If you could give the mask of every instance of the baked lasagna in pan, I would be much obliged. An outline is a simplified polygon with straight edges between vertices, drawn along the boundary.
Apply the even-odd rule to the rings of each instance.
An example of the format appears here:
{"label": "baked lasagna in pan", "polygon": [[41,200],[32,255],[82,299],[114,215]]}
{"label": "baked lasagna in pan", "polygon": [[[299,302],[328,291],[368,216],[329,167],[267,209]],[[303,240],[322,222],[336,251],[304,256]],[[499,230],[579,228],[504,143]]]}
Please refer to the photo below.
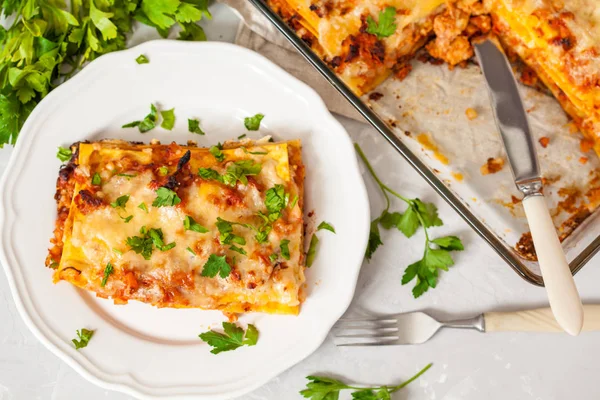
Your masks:
{"label": "baked lasagna in pan", "polygon": [[496,36],[509,54],[518,56],[535,74],[529,78],[530,82],[541,81],[556,97],[600,155],[600,6],[596,0],[347,0],[265,0],[331,67],[358,96],[368,92],[393,73],[401,79],[410,71],[409,61],[421,47],[426,51],[419,56],[427,60],[445,62],[452,66],[463,64],[474,55],[470,40],[486,36]]}
{"label": "baked lasagna in pan", "polygon": [[131,143],[115,140],[72,144],[73,158],[60,170],[56,195],[58,214],[54,236],[46,264],[55,269],[54,282],[64,280],[118,303],[125,303],[131,299],[162,307],[216,309],[228,313],[255,311],[273,313],[297,314],[303,299],[304,267],[303,238],[303,189],[304,171],[299,140],[278,143],[244,141],[208,149],[191,146]]}

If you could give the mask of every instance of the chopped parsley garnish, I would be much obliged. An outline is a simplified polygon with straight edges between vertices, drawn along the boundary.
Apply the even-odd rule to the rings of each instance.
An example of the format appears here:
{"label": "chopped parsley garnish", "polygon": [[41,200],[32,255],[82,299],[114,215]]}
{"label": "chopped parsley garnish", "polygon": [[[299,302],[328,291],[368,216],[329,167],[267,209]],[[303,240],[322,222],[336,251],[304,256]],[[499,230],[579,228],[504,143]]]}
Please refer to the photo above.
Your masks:
{"label": "chopped parsley garnish", "polygon": [[163,233],[161,229],[147,229],[146,226],[142,226],[139,233],[143,236],[138,236],[128,237],[126,240],[127,245],[137,254],[141,254],[145,260],[149,260],[153,251],[153,246],[162,251],[168,251],[176,246],[175,242],[168,244],[164,244]]}
{"label": "chopped parsley garnish", "polygon": [[132,177],[136,177],[138,175],[134,174],[128,174],[124,173],[120,173],[116,175],[119,176],[127,178],[129,181]]}
{"label": "chopped parsley garnish", "polygon": [[205,132],[200,128],[200,124],[199,120],[195,119],[188,119],[188,132],[193,133],[201,135],[205,135]]}
{"label": "chopped parsley garnish", "polygon": [[132,220],[133,216],[134,215],[130,215],[126,217],[121,217],[120,215],[120,218],[126,223],[128,223]]}
{"label": "chopped parsley garnish", "polygon": [[[423,228],[425,236],[425,247],[422,259],[408,266],[405,270],[402,280],[403,286],[416,278],[416,283],[411,292],[416,299],[429,289],[436,288],[440,270],[448,271],[448,267],[454,264],[450,251],[462,251],[465,247],[457,236],[448,236],[436,239],[430,239],[428,228],[444,225],[439,217],[436,206],[431,203],[424,203],[419,198],[409,199],[399,194],[383,183],[378,177],[359,146],[355,144],[356,151],[366,165],[367,169],[378,185],[383,194],[386,201],[386,206],[381,215],[372,221],[365,257],[369,260],[377,248],[383,244],[380,234],[379,225],[386,229],[396,228],[409,238],[415,234],[419,227]],[[404,213],[389,211],[391,204],[389,194],[405,202],[408,207]]]}
{"label": "chopped parsley garnish", "polygon": [[259,130],[261,122],[265,115],[261,114],[257,114],[251,117],[246,117],[244,120],[244,124],[247,130],[251,131],[255,131]]}
{"label": "chopped parsley garnish", "polygon": [[352,390],[351,396],[353,400],[391,400],[392,393],[396,392],[405,387],[409,384],[414,381],[427,371],[433,364],[429,364],[407,381],[395,386],[358,387],[347,385],[342,381],[332,378],[316,376],[306,376],[308,382],[305,389],[299,392],[303,397],[310,400],[337,400],[340,396],[341,390]]}
{"label": "chopped parsley garnish", "polygon": [[255,163],[251,160],[241,160],[233,162],[230,166],[229,164],[225,174],[221,178],[223,184],[234,187],[238,181],[247,186],[248,182],[247,176],[255,176],[259,174],[262,168],[261,164]]}
{"label": "chopped parsley garnish", "polygon": [[201,276],[205,277],[209,277],[213,278],[217,276],[217,274],[224,279],[228,277],[231,272],[231,266],[226,262],[226,256],[218,256],[215,254],[211,254],[206,262],[203,267],[201,274]]}
{"label": "chopped parsley garnish", "polygon": [[174,191],[164,187],[160,187],[156,192],[157,196],[151,205],[155,207],[174,206],[178,204],[182,201],[181,200]]}
{"label": "chopped parsley garnish", "polygon": [[139,208],[143,210],[147,213],[148,213],[148,209],[145,203],[143,202],[139,204],[138,207]]}
{"label": "chopped parsley garnish", "polygon": [[94,331],[93,330],[89,330],[84,328],[85,329],[77,330],[76,332],[79,340],[75,339],[71,339],[76,349],[78,350],[87,346],[94,333]]}
{"label": "chopped parsley garnish", "polygon": [[247,255],[247,252],[242,248],[238,247],[234,245],[232,245],[228,248],[231,250],[243,255]]}
{"label": "chopped parsley garnish", "polygon": [[197,223],[192,217],[188,216],[186,216],[183,222],[184,227],[186,231],[189,230],[200,233],[205,233],[210,231],[205,227]]}
{"label": "chopped parsley garnish", "polygon": [[112,249],[114,253],[121,256],[123,254],[122,251],[119,250],[115,248]]}
{"label": "chopped parsley garnish", "polygon": [[150,114],[146,115],[143,120],[139,121],[134,121],[130,123],[126,124],[121,127],[126,128],[138,127],[140,133],[144,133],[149,131],[155,128],[157,119],[157,110],[153,103],[151,105],[151,110]]}
{"label": "chopped parsley garnish", "polygon": [[395,23],[396,15],[396,9],[393,7],[388,7],[379,13],[379,20],[378,24],[370,15],[367,18],[367,28],[366,30],[368,33],[376,35],[379,39],[393,35],[395,33],[397,26]]}
{"label": "chopped parsley garnish", "polygon": [[161,111],[161,115],[163,120],[161,124],[161,127],[167,130],[172,130],[175,124],[175,119],[174,108],[169,110]]}
{"label": "chopped parsley garnish", "polygon": [[226,322],[222,322],[224,333],[220,333],[212,330],[199,335],[200,339],[202,340],[212,347],[211,353],[216,354],[221,352],[234,350],[244,345],[253,346],[257,344],[259,333],[255,326],[249,323],[245,333],[243,328],[239,327],[234,323]]}
{"label": "chopped parsley garnish", "polygon": [[281,254],[284,259],[289,260],[290,258],[289,243],[291,242],[287,239],[283,239],[282,241],[281,239],[280,246]]}
{"label": "chopped parsley garnish", "polygon": [[140,55],[136,58],[136,62],[139,64],[145,64],[149,63],[149,59],[144,55],[142,55],[144,54]]}
{"label": "chopped parsley garnish", "polygon": [[259,174],[262,168],[261,164],[255,163],[251,160],[240,160],[232,163],[228,166],[224,175],[221,175],[216,171],[210,168],[199,168],[198,175],[202,178],[208,180],[216,180],[228,186],[234,187],[238,181],[245,185],[248,184],[247,176],[255,176]]}
{"label": "chopped parsley garnish", "polygon": [[130,197],[129,195],[124,195],[119,197],[115,200],[116,201],[110,203],[111,207],[125,209],[127,203]]}
{"label": "chopped parsley garnish", "polygon": [[225,157],[224,153],[221,150],[218,146],[213,146],[209,148],[209,152],[220,162],[224,161]]}
{"label": "chopped parsley garnish", "polygon": [[309,269],[311,267],[313,263],[316,256],[316,251],[319,240],[317,236],[313,234],[310,241],[309,248],[306,255],[306,265]]}
{"label": "chopped parsley garnish", "polygon": [[195,251],[189,247],[187,247],[186,250],[195,256],[197,255]]}
{"label": "chopped parsley garnish", "polygon": [[92,185],[99,186],[103,183],[102,182],[101,177],[99,173],[95,173],[92,178]]}
{"label": "chopped parsley garnish", "polygon": [[65,162],[69,161],[73,155],[71,150],[70,148],[66,148],[59,146],[58,149],[56,156],[60,161]]}
{"label": "chopped parsley garnish", "polygon": [[243,153],[254,155],[266,155],[269,153],[266,151],[257,151],[253,152],[248,150],[246,147],[242,146],[241,149],[245,152]]}
{"label": "chopped parsley garnish", "polygon": [[289,205],[290,209],[293,209],[296,205],[299,199],[298,195],[295,195],[293,199]]}
{"label": "chopped parsley garnish", "polygon": [[245,245],[246,241],[243,237],[235,235],[233,232],[233,225],[236,224],[222,219],[218,216],[217,219],[216,226],[220,233],[219,240],[221,244],[230,244],[234,243],[240,245]]}
{"label": "chopped parsley garnish", "polygon": [[113,265],[109,262],[106,266],[104,270],[103,278],[101,282],[101,286],[103,287],[105,286],[110,275],[113,273],[114,269]]}
{"label": "chopped parsley garnish", "polygon": [[333,232],[334,234],[336,233],[334,227],[330,224],[325,221],[323,221],[318,225],[317,230],[317,231],[322,230],[327,230]]}
{"label": "chopped parsley garnish", "polygon": [[274,253],[269,256],[269,260],[272,262],[274,262],[278,259],[278,255],[275,253]]}
{"label": "chopped parsley garnish", "polygon": [[158,169],[160,175],[165,176],[169,173],[169,171],[168,167],[164,166],[163,166]]}
{"label": "chopped parsley garnish", "polygon": [[289,201],[289,194],[286,193],[283,185],[277,184],[271,188],[266,191],[265,196],[265,205],[267,209],[268,213],[268,218],[270,221],[274,221],[278,219],[287,205]]}
{"label": "chopped parsley garnish", "polygon": [[241,139],[245,138],[247,135],[248,134],[243,134],[239,136],[238,135],[238,140]]}

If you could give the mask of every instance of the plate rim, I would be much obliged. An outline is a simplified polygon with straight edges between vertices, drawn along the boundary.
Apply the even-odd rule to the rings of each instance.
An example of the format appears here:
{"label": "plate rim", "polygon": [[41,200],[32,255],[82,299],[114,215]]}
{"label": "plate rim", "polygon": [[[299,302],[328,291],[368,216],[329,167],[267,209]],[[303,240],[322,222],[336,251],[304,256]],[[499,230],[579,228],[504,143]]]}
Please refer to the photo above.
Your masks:
{"label": "plate rim", "polygon": [[[281,369],[263,373],[263,379],[257,379],[254,383],[243,388],[218,394],[198,393],[199,386],[190,386],[190,392],[162,393],[157,395],[141,389],[151,389],[130,376],[127,381],[116,381],[112,376],[83,356],[74,357],[77,353],[66,350],[63,341],[56,340],[56,335],[44,322],[35,308],[25,296],[28,292],[25,286],[23,269],[16,261],[10,235],[4,234],[11,231],[16,218],[13,201],[8,195],[9,190],[4,190],[0,200],[0,261],[6,274],[11,294],[19,314],[27,327],[44,346],[87,380],[100,387],[124,393],[138,398],[157,399],[172,398],[177,400],[192,397],[209,399],[240,396],[259,387],[312,354],[321,346],[334,324],[346,311],[353,299],[360,271],[364,260],[361,258],[349,279],[352,285],[347,298],[339,301],[340,311],[335,320],[322,325],[327,327],[322,334],[316,336],[312,346],[308,346],[306,351],[282,364]],[[283,79],[301,89],[297,94],[306,99],[311,110],[319,112],[322,118],[345,134],[346,145],[352,147],[352,140],[343,126],[333,117],[316,91],[265,57],[244,47],[224,42],[185,42],[173,40],[152,40],[127,49],[106,54],[93,61],[84,68],[72,79],[62,84],[47,95],[34,109],[21,130],[20,139],[16,144],[0,181],[0,187],[6,188],[9,183],[12,188],[16,184],[9,173],[20,158],[19,154],[30,149],[32,141],[23,140],[31,134],[27,132],[34,125],[35,119],[51,105],[54,99],[69,93],[75,85],[105,65],[144,51],[172,51],[176,49],[186,49],[192,52],[201,52],[203,48],[221,48],[234,54],[238,54],[254,64],[277,71]],[[356,157],[350,167],[357,177],[357,190],[366,207],[363,217],[366,227],[370,222],[370,203],[358,161]],[[360,238],[357,234],[357,242],[366,250],[369,233],[367,228]]]}

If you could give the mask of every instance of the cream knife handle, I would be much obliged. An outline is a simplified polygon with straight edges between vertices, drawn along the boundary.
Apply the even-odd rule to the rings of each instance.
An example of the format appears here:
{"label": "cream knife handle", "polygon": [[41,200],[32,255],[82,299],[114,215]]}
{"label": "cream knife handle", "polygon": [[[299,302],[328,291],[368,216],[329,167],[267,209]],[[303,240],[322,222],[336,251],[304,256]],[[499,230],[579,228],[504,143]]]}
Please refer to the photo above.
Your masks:
{"label": "cream knife handle", "polygon": [[[524,332],[562,332],[563,330],[558,324],[555,319],[550,308],[532,309],[531,310],[514,312],[494,312],[484,313],[485,329],[486,332],[503,332],[507,331]],[[600,305],[584,305],[583,308],[585,317],[582,331],[600,331]]]}
{"label": "cream knife handle", "polygon": [[583,310],[581,301],[568,264],[546,204],[544,196],[540,195],[532,195],[525,198],[522,202],[529,225],[541,272],[547,292],[550,306],[557,322],[566,332],[572,335],[577,335],[581,330],[583,323]]}

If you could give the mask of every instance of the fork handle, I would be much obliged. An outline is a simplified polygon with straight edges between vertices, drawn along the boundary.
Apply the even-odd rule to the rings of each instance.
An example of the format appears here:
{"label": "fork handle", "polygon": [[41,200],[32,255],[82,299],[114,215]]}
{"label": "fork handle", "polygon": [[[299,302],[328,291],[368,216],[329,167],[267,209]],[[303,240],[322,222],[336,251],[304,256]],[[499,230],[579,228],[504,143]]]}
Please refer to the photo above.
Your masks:
{"label": "fork handle", "polygon": [[[485,329],[486,332],[503,332],[507,331],[524,332],[563,332],[563,330],[556,321],[550,308],[542,308],[530,310],[513,312],[492,312],[484,313]],[[582,331],[596,331],[600,330],[600,305],[583,305],[584,315],[584,321]]]}

